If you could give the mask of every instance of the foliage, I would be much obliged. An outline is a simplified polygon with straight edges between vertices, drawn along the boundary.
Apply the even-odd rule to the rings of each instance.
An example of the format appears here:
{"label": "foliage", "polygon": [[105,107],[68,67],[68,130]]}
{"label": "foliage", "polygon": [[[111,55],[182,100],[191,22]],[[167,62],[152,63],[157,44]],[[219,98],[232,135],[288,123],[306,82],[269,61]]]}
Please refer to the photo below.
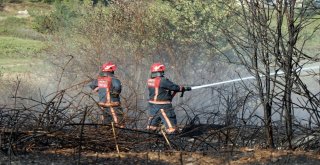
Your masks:
{"label": "foliage", "polygon": [[21,39],[13,37],[0,37],[0,50],[1,50],[0,54],[0,58],[24,58],[35,57],[36,54],[42,51],[45,47],[44,43],[43,43],[40,41],[24,39]]}
{"label": "foliage", "polygon": [[6,73],[10,73],[15,72],[24,73],[31,72],[35,73],[35,71],[39,70],[39,67],[46,68],[42,66],[40,54],[46,47],[44,43],[41,41],[26,39],[22,39],[14,37],[0,37],[0,63],[1,69],[0,67],[1,72]]}
{"label": "foliage", "polygon": [[[81,71],[92,66],[96,68],[106,59],[121,61],[129,58],[136,62],[155,60],[163,61],[180,68],[179,70],[184,68],[188,60],[201,64],[211,57],[213,51],[205,41],[214,40],[216,45],[224,47],[221,33],[217,32],[216,27],[221,23],[232,25],[232,20],[229,13],[223,10],[226,3],[207,1],[181,1],[173,2],[159,0],[153,1],[137,0],[139,1],[121,1],[111,4],[106,7],[102,4],[93,7],[90,1],[84,1],[80,4],[73,1],[68,3],[62,2],[52,13],[39,20],[50,21],[49,23],[39,23],[38,30],[44,32],[48,29],[52,28],[51,32],[58,32],[59,43],[52,43],[53,47],[52,51],[54,59],[59,59],[57,56],[73,55],[81,67]],[[66,13],[70,13],[70,16],[66,16],[60,13],[62,7]],[[65,47],[63,53],[60,46]],[[195,58],[194,54],[198,56],[204,58]],[[145,62],[139,67],[144,67]],[[62,22],[57,23],[56,19]],[[229,4],[233,1],[227,1]]]}
{"label": "foliage", "polygon": [[218,24],[223,24],[227,26],[231,24],[231,12],[225,8],[232,4],[230,0],[226,1],[213,1],[191,0],[179,0],[177,1],[169,1],[169,4],[175,13],[170,22],[171,31],[173,31],[172,37],[178,38],[182,41],[190,42],[201,41],[209,39],[213,37],[217,32],[217,27],[221,26]]}
{"label": "foliage", "polygon": [[[50,8],[47,4],[39,3],[32,3],[24,1],[21,4],[5,2],[5,10],[1,11],[0,26],[0,57],[1,73],[5,74],[10,73],[16,72],[23,73],[31,72],[34,74],[39,68],[42,64],[41,62],[42,58],[40,54],[47,46],[43,41],[45,40],[44,35],[41,34],[32,29],[32,26],[34,13],[43,13],[42,11],[50,9]],[[23,10],[27,10],[29,15],[24,15],[22,16],[17,13]]]}
{"label": "foliage", "polygon": [[53,11],[48,14],[44,14],[36,15],[35,18],[33,28],[42,33],[53,33],[63,29],[71,28],[69,27],[72,26],[72,22],[77,16],[76,14],[77,6],[74,6],[79,2],[73,1],[56,1],[54,5],[55,6]]}
{"label": "foliage", "polygon": [[10,16],[12,17],[7,17],[7,18],[1,21],[0,22],[0,35],[9,35],[15,33],[13,32],[19,28],[26,26],[27,22],[27,20],[25,19],[14,17]]}

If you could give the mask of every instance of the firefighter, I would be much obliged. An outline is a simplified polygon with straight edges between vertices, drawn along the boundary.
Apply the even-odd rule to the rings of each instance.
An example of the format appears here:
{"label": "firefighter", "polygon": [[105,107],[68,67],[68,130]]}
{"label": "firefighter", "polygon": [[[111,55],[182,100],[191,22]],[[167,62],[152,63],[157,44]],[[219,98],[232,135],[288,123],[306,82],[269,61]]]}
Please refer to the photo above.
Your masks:
{"label": "firefighter", "polygon": [[167,134],[173,134],[176,130],[177,119],[171,102],[174,96],[177,92],[181,92],[190,91],[192,87],[185,87],[177,85],[164,76],[165,66],[160,63],[153,63],[150,69],[151,73],[151,78],[148,79],[147,83],[149,91],[149,116],[147,128],[149,130],[158,130],[161,122],[165,125]]}
{"label": "firefighter", "polygon": [[98,103],[101,108],[103,111],[103,124],[107,124],[113,122],[116,126],[120,127],[124,127],[124,122],[123,111],[121,107],[120,95],[122,86],[120,81],[119,79],[115,77],[114,73],[117,68],[117,66],[111,62],[106,62],[108,63],[103,64],[100,70],[100,72],[98,78],[93,81],[90,85],[90,88],[96,92],[98,92],[99,97],[99,101]]}

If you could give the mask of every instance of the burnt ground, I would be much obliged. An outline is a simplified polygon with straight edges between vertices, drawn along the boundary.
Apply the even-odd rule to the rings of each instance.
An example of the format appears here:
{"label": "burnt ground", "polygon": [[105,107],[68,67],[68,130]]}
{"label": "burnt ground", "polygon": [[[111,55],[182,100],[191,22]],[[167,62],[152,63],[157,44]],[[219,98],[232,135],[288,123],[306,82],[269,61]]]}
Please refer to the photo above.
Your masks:
{"label": "burnt ground", "polygon": [[104,153],[94,152],[82,152],[80,159],[76,149],[67,149],[51,150],[39,152],[30,152],[14,156],[13,154],[10,161],[10,155],[0,154],[0,165],[16,164],[17,165],[34,164],[45,165],[50,164],[54,165],[91,164],[108,164],[112,165],[123,164],[134,165],[138,164],[161,165],[169,164],[178,165],[182,164],[193,165],[208,164],[213,165],[217,164],[236,165],[240,164],[251,165],[281,165],[285,164],[292,165],[313,165],[320,164],[320,154],[315,152],[279,150],[270,150],[241,148],[241,149],[230,151],[223,151],[211,153],[193,152],[180,152],[176,151],[156,152],[127,152],[129,153],[121,152],[118,154],[115,152]]}
{"label": "burnt ground", "polygon": [[[55,165],[92,164],[103,165],[101,164],[115,165],[119,164],[134,165],[138,164],[157,165],[171,164],[176,165],[200,165],[204,164],[213,165],[263,165],[281,165],[285,164],[292,165],[313,165],[320,164],[320,153],[317,148],[313,151],[299,150],[297,149],[293,151],[287,150],[270,150],[264,149],[258,146],[250,148],[246,147],[231,147],[234,145],[222,145],[224,141],[217,141],[219,134],[215,134],[217,131],[206,134],[201,134],[201,136],[194,136],[193,140],[188,137],[184,137],[185,133],[181,135],[174,136],[169,139],[171,143],[171,148],[167,143],[162,135],[155,133],[150,133],[138,130],[119,130],[116,143],[110,127],[88,127],[80,131],[73,132],[69,130],[52,132],[36,131],[18,132],[12,135],[15,141],[10,148],[10,141],[7,140],[10,134],[3,133],[1,144],[0,157],[0,165],[30,165],[46,165],[50,164]],[[115,145],[118,144],[120,153],[118,154]],[[8,155],[8,149],[12,149],[11,155]],[[197,131],[192,131],[191,133],[199,132],[198,128]],[[8,137],[4,138],[6,134]]]}
{"label": "burnt ground", "polygon": [[[0,165],[30,165],[45,165],[49,164],[56,165],[65,165],[82,164],[80,165],[95,164],[99,165],[105,164],[112,165],[123,164],[134,165],[138,164],[155,165],[173,164],[174,165],[200,165],[204,164],[213,165],[272,165],[281,165],[285,164],[292,165],[315,165],[320,164],[320,153],[318,143],[305,143],[309,145],[301,145],[302,148],[296,147],[295,151],[285,150],[268,150],[260,145],[264,141],[259,132],[246,129],[245,135],[250,135],[247,139],[244,135],[243,140],[258,142],[250,148],[237,145],[240,141],[234,145],[231,143],[237,133],[235,129],[219,128],[216,130],[211,130],[206,127],[207,132],[203,133],[201,129],[197,128],[190,131],[183,132],[174,136],[162,135],[158,133],[148,132],[141,130],[118,129],[116,134],[113,134],[111,127],[105,126],[101,127],[87,126],[79,130],[78,126],[72,129],[68,129],[50,132],[46,131],[2,131],[0,145]],[[314,150],[306,149],[310,145],[314,146]],[[170,143],[166,142],[164,137],[168,138]],[[118,146],[120,153],[117,153],[116,146]],[[9,149],[13,151],[8,155]],[[254,139],[251,134],[255,134]],[[10,143],[9,138],[13,139]]]}

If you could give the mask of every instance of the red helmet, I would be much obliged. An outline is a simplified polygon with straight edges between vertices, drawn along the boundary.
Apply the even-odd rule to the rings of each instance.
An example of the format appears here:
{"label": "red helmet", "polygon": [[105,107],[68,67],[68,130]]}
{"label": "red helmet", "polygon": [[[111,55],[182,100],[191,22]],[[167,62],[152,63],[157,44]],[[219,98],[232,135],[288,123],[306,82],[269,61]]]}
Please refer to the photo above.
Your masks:
{"label": "red helmet", "polygon": [[164,65],[160,63],[156,63],[152,64],[152,65],[150,69],[151,72],[160,72],[165,71],[165,65]]}
{"label": "red helmet", "polygon": [[117,68],[117,66],[111,62],[106,62],[108,63],[104,63],[101,68],[101,71],[106,72],[112,72],[116,70]]}

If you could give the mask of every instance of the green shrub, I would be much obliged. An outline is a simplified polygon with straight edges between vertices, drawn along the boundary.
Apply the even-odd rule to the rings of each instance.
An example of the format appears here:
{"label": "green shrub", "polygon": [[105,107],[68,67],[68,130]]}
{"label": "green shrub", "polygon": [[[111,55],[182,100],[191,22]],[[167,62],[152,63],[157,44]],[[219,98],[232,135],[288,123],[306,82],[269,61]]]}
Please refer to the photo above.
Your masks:
{"label": "green shrub", "polygon": [[35,18],[33,28],[42,33],[53,33],[58,31],[62,28],[66,28],[72,26],[72,23],[75,18],[77,18],[76,10],[77,10],[75,6],[74,8],[74,3],[79,3],[77,2],[67,2],[61,1],[63,2],[57,2],[56,1],[54,10],[50,13],[46,15],[36,15]]}
{"label": "green shrub", "polygon": [[4,0],[0,0],[0,11],[3,11],[4,5]]}
{"label": "green shrub", "polygon": [[53,19],[50,15],[38,15],[40,16],[36,16],[34,22],[33,28],[37,31],[41,33],[52,33],[58,29],[58,25],[56,24],[55,23],[54,17]]}

